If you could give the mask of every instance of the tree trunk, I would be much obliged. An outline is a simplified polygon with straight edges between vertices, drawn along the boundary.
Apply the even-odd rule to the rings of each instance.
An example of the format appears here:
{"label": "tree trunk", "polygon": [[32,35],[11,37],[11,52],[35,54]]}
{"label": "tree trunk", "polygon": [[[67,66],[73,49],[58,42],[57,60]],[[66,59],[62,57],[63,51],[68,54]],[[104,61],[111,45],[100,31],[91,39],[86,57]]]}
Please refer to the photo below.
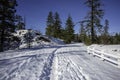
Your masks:
{"label": "tree trunk", "polygon": [[1,35],[0,46],[0,52],[1,52],[5,51],[3,50],[4,40],[4,30],[1,31]]}
{"label": "tree trunk", "polygon": [[91,10],[91,43],[94,43],[95,42],[94,35],[95,37],[94,30],[94,9],[93,0],[92,0],[91,5],[92,5]]}

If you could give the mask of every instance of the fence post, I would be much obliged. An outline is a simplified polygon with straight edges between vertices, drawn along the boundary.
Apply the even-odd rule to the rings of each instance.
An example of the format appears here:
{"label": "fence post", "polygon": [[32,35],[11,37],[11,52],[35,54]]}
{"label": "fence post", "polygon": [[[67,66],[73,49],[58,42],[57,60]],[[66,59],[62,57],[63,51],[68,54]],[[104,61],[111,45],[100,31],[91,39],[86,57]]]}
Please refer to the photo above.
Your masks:
{"label": "fence post", "polygon": [[102,49],[101,53],[100,57],[101,55],[101,60],[105,61],[104,60],[104,51]]}
{"label": "fence post", "polygon": [[95,58],[95,48],[92,48],[92,53]]}
{"label": "fence post", "polygon": [[118,66],[120,69],[120,56],[118,59]]}
{"label": "fence post", "polygon": [[90,54],[90,51],[88,46],[87,49],[87,53]]}

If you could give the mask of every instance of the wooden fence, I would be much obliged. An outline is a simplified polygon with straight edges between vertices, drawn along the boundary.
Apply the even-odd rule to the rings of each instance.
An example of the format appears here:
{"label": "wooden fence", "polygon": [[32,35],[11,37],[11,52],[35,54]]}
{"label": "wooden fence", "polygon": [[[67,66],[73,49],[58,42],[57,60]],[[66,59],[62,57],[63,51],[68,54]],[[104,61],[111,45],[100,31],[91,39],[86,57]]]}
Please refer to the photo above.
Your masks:
{"label": "wooden fence", "polygon": [[94,55],[92,56],[97,56],[98,57],[102,60],[105,60],[115,65],[120,68],[120,57],[116,55],[111,54],[101,51],[103,50],[96,49],[93,47],[88,47],[87,49],[87,53]]}

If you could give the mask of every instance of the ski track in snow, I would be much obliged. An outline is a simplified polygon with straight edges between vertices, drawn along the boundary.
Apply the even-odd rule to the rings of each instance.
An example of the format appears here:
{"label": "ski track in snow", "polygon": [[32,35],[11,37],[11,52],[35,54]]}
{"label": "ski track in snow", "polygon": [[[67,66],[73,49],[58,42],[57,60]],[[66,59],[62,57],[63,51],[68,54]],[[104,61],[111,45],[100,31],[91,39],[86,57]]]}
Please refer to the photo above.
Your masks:
{"label": "ski track in snow", "polygon": [[59,47],[51,53],[48,57],[46,62],[43,68],[42,73],[40,77],[40,80],[50,80],[50,76],[52,68],[53,60],[55,53]]}
{"label": "ski track in snow", "polygon": [[[82,68],[77,65],[70,59],[69,55],[65,55],[71,53],[79,51],[78,50],[78,48],[74,47],[69,47],[71,46],[67,47],[66,47],[59,49],[57,53],[56,52],[55,61],[54,59],[55,63],[53,65],[55,66],[52,68],[56,69],[54,70],[53,71],[54,76],[51,77],[55,77],[50,80],[88,80],[88,76],[86,75],[82,72]],[[77,49],[76,51],[74,50]]]}
{"label": "ski track in snow", "polygon": [[105,62],[100,60],[101,59],[96,58],[91,55],[87,54],[86,49],[86,47],[82,44],[69,44],[71,45],[56,46],[56,47],[40,49],[41,50],[28,51],[23,54],[23,52],[19,52],[19,55],[15,55],[18,53],[14,52],[9,54],[7,52],[5,55],[0,54],[0,80],[120,80],[120,69],[113,66],[108,63]]}
{"label": "ski track in snow", "polygon": [[51,80],[120,80],[120,69],[113,66],[108,63],[104,62],[99,59],[87,54],[85,49],[83,45],[83,47],[79,45],[80,46],[76,45],[75,46],[73,45],[68,45],[70,46],[66,46],[61,48],[56,51],[55,57],[53,63],[54,61],[53,66],[53,71],[51,76]]}
{"label": "ski track in snow", "polygon": [[[55,48],[47,48],[49,49],[45,48],[47,49],[43,51],[39,50],[37,50],[35,54],[35,51],[33,51],[29,53],[25,54],[26,53],[23,53],[16,57],[16,53],[15,56],[11,57],[10,55],[9,57],[7,56],[3,59],[1,60],[0,58],[0,80],[42,80],[44,79],[39,79],[40,75],[44,73],[42,73],[43,68],[49,61],[50,56],[52,56],[52,53],[57,49]],[[46,50],[48,51],[46,54]],[[40,53],[41,52],[43,53]]]}

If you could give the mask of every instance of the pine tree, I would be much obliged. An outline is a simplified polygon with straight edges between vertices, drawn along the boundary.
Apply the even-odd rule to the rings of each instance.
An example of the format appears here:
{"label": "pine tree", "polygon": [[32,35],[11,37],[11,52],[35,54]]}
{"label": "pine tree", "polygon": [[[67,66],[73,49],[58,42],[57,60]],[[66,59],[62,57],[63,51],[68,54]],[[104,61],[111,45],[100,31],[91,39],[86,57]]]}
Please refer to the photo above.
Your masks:
{"label": "pine tree", "polygon": [[25,19],[23,20],[22,16],[18,15],[16,17],[17,24],[16,27],[17,25],[16,29],[18,30],[25,29]]}
{"label": "pine tree", "polygon": [[31,29],[28,29],[28,31],[24,36],[25,40],[27,44],[27,46],[30,50],[31,47],[31,44],[33,40],[33,36],[31,32]]}
{"label": "pine tree", "polygon": [[104,25],[103,30],[101,36],[101,43],[106,44],[110,43],[109,42],[109,31],[108,33],[109,26],[109,22],[106,18],[105,23],[105,27]]}
{"label": "pine tree", "polygon": [[81,21],[81,26],[80,33],[80,37],[82,42],[85,42],[85,39],[87,35],[86,36],[86,31],[84,26],[82,22]]}
{"label": "pine tree", "polygon": [[80,35],[80,40],[87,45],[91,44],[90,37],[89,33],[90,33],[88,29],[90,28],[88,27],[89,28],[84,27],[88,25],[89,24],[85,25],[87,24],[83,24],[88,21],[83,21],[81,22]]}
{"label": "pine tree", "polygon": [[113,44],[120,44],[120,33],[115,33],[115,34],[112,40],[113,40]]}
{"label": "pine tree", "polygon": [[54,32],[54,28],[53,25],[54,27],[54,22],[53,13],[50,11],[47,18],[47,22],[46,35],[51,36],[53,36]]}
{"label": "pine tree", "polygon": [[60,18],[58,13],[56,12],[54,16],[54,20],[55,20],[53,28],[54,29],[53,33],[53,37],[57,38],[61,38],[61,34],[62,34],[61,30],[62,30]]}
{"label": "pine tree", "polygon": [[105,22],[104,31],[105,35],[108,35],[110,33],[108,32],[109,26],[109,22],[106,18]]}
{"label": "pine tree", "polygon": [[65,34],[65,42],[67,43],[71,43],[74,39],[74,24],[70,15],[69,15],[66,21]]}
{"label": "pine tree", "polygon": [[14,24],[15,20],[15,15],[16,9],[14,8],[18,5],[17,4],[16,0],[0,0],[0,51],[1,53],[4,49],[4,47],[9,46],[10,33],[15,31],[15,22]]}
{"label": "pine tree", "polygon": [[103,15],[104,14],[102,9],[101,8],[102,4],[101,4],[100,0],[87,0],[85,3],[90,9],[89,13],[86,18],[88,21],[88,23],[86,23],[90,26],[86,26],[90,28],[89,31],[90,31],[91,39],[91,43],[95,43],[96,41],[95,36],[96,38],[97,32],[101,32],[101,30],[102,26],[100,22],[102,22],[100,20],[102,19]]}

